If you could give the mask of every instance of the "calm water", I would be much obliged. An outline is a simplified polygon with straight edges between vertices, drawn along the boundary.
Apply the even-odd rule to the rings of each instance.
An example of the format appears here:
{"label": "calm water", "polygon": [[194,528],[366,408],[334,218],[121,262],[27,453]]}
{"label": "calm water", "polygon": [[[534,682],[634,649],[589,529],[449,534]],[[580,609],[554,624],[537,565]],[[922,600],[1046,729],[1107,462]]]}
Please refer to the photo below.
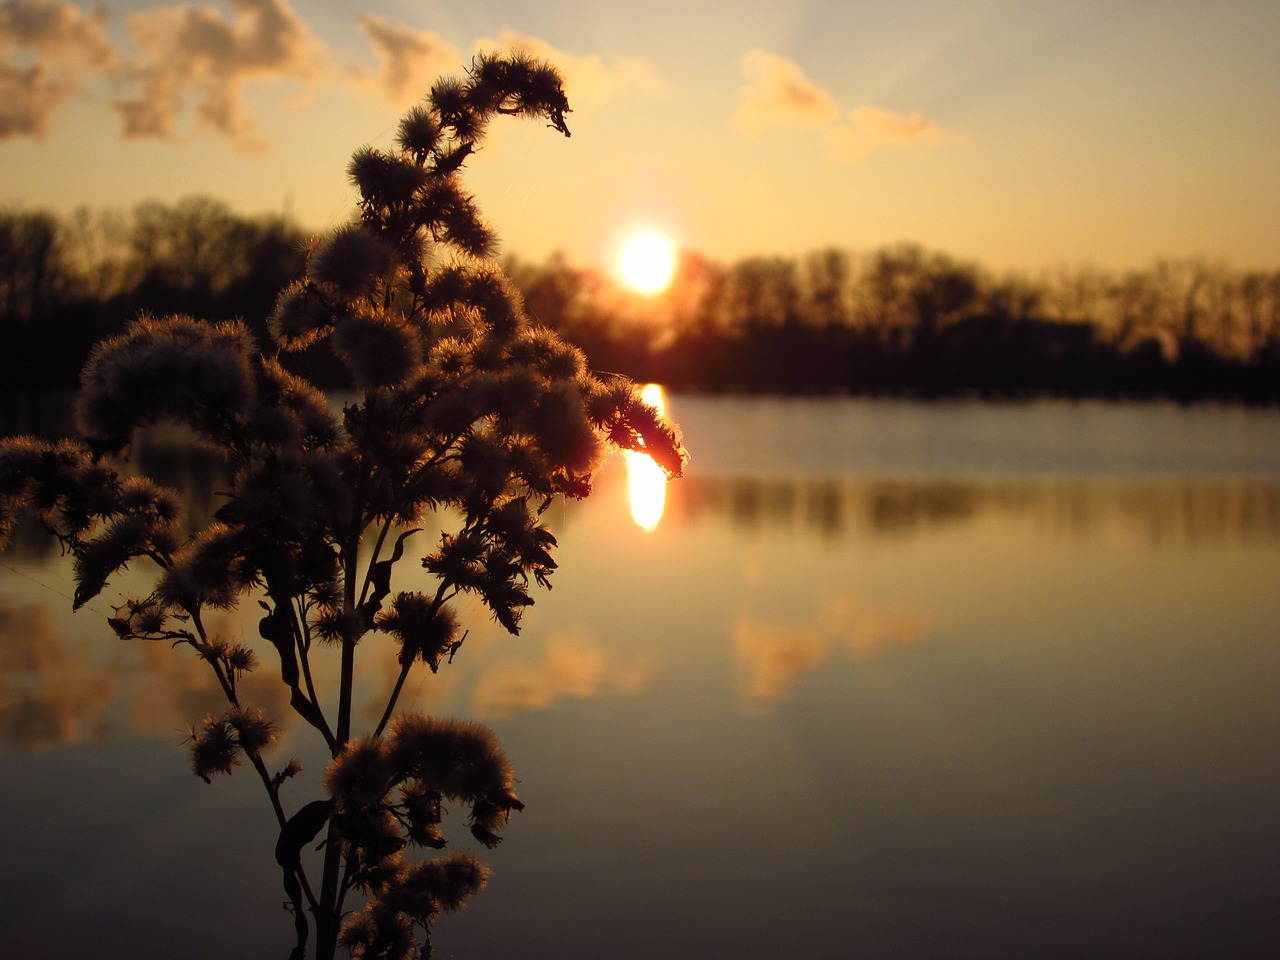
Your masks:
{"label": "calm water", "polygon": [[[454,666],[410,680],[413,707],[491,722],[517,766],[527,807],[487,859],[495,870],[489,890],[436,928],[436,957],[681,958],[1257,958],[1280,956],[1280,588],[1280,413],[1210,408],[1044,404],[1021,406],[671,398],[695,458],[688,476],[632,518],[626,462],[614,460],[590,501],[555,508],[561,567],[517,638],[474,627]],[[0,560],[0,774],[0,912],[8,956],[284,958],[291,932],[272,855],[272,820],[253,779],[242,774],[207,786],[187,772],[182,729],[218,699],[198,663],[167,649],[121,645],[102,622],[109,605],[70,616],[68,571],[57,555],[25,541]],[[194,492],[197,510],[209,509],[210,473],[158,447],[149,453]],[[368,644],[367,711],[393,679],[394,654]],[[324,761],[294,725],[279,749],[319,771]],[[244,631],[232,614],[219,629]]]}

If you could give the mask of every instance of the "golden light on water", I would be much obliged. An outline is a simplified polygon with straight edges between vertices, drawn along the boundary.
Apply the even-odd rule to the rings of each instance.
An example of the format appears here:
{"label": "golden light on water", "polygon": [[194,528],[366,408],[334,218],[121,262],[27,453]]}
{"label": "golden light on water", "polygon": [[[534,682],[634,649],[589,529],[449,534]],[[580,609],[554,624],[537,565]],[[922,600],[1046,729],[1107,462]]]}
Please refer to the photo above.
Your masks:
{"label": "golden light on water", "polygon": [[[663,470],[646,454],[633,451],[623,451],[627,469],[628,492],[631,514],[635,523],[647,532],[651,532],[657,528],[664,512],[667,477]],[[661,412],[665,412],[665,396],[662,386],[648,383],[643,389],[642,398]]]}

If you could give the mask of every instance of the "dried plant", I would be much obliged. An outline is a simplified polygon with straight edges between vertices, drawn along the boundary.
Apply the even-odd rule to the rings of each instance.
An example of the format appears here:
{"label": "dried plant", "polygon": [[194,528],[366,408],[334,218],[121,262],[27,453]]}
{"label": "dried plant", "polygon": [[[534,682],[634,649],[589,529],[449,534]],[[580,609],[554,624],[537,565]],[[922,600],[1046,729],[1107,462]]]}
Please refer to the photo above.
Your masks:
{"label": "dried plant", "polygon": [[[199,720],[189,734],[193,770],[205,780],[247,762],[261,779],[281,829],[275,852],[296,924],[295,959],[305,956],[313,922],[315,957],[330,958],[340,944],[360,959],[428,956],[431,924],[484,886],[488,869],[468,854],[429,855],[445,845],[441,815],[449,802],[468,809],[471,834],[491,848],[512,811],[521,809],[512,768],[491,731],[477,724],[396,713],[399,692],[415,664],[436,671],[452,659],[464,636],[454,602],[466,593],[479,598],[505,630],[518,633],[532,583],[549,586],[555,541],[541,517],[556,496],[584,497],[610,448],[644,451],[674,477],[687,459],[677,432],[625,379],[594,375],[579,350],[529,321],[518,295],[489,260],[495,242],[458,173],[496,113],[541,118],[567,137],[567,103],[554,68],[519,55],[479,57],[461,79],[443,80],[401,120],[394,148],[357,150],[347,170],[361,195],[358,219],[314,243],[306,277],[281,293],[262,345],[239,323],[210,324],[190,317],[142,318],[95,348],[84,370],[75,414],[82,439],[52,443],[17,437],[0,442],[0,546],[19,511],[33,512],[75,561],[77,608],[98,595],[124,566],[145,558],[159,570],[151,594],[123,599],[109,623],[119,637],[189,647],[212,668],[228,703],[224,713]],[[286,787],[302,769],[295,760],[274,771],[263,755],[276,730],[270,719],[240,701],[239,681],[258,664],[254,651],[209,632],[208,610],[258,602],[261,651],[277,663],[293,708],[331,752],[322,799],[287,806]],[[138,428],[161,421],[179,422],[225,453],[230,486],[214,522],[188,539],[175,496],[146,479],[125,479],[119,471]],[[400,673],[376,727],[360,737],[352,727],[353,684],[364,638],[379,631],[394,639]],[[331,350],[350,379],[345,407],[287,368],[291,352]],[[392,592],[392,571],[429,537],[429,523],[452,525],[421,553],[420,589]],[[312,678],[321,657],[335,658],[341,680],[336,699],[327,703]],[[324,849],[317,865],[303,860],[316,843]]]}

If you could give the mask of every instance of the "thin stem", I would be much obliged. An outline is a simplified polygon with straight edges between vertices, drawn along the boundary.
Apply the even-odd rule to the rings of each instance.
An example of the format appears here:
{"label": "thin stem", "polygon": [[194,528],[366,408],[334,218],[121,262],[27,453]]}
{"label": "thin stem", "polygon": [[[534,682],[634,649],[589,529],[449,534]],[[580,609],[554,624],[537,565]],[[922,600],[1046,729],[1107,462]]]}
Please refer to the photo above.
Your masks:
{"label": "thin stem", "polygon": [[[413,663],[413,658],[401,665],[401,670],[391,693],[384,711],[373,735],[375,737],[381,736],[391,717]],[[440,584],[432,604],[433,613],[439,610],[442,604],[456,596],[458,591],[449,580],[444,580]]]}
{"label": "thin stem", "polygon": [[[219,682],[228,701],[234,706],[240,706],[234,686],[234,681],[228,677],[222,668],[221,662],[217,658],[209,659],[201,649],[201,654],[211,666]],[[200,641],[207,650],[209,645],[208,636],[201,619],[198,606],[187,607],[193,626]]]}
{"label": "thin stem", "polygon": [[[330,960],[336,949],[340,912],[339,874],[344,862],[340,839],[335,822],[330,819],[323,868],[320,897],[315,914],[317,933],[317,959]],[[365,460],[363,473],[355,483],[350,530],[340,553],[343,577],[343,610],[345,622],[350,623],[356,611],[355,596],[359,545],[363,528],[364,492],[371,468]],[[350,739],[350,733],[356,636],[344,635],[342,639],[339,698],[336,728],[331,750],[336,756]],[[374,399],[371,393],[365,392],[365,434],[361,447],[367,450],[369,438],[369,411]]]}
{"label": "thin stem", "polygon": [[341,916],[346,896],[353,886],[352,878],[354,871],[353,863],[349,860],[345,861],[335,912],[339,916]]}
{"label": "thin stem", "polygon": [[[269,796],[279,824],[283,831],[287,823],[287,818],[279,798],[279,791],[264,762],[258,752],[246,750],[246,754],[257,772],[265,787]],[[317,908],[317,902],[304,869],[299,862],[295,873],[308,902],[309,906],[314,913]]]}
{"label": "thin stem", "polygon": [[394,710],[397,701],[412,666],[413,660],[403,663],[383,714],[373,734],[375,738],[381,736]]}
{"label": "thin stem", "polygon": [[356,613],[355,594],[355,576],[356,558],[353,550],[344,560],[343,597],[344,633],[341,639],[341,654],[340,683],[335,750],[345,746],[350,737],[351,705],[353,693],[355,650],[357,637],[349,633]]}
{"label": "thin stem", "polygon": [[309,642],[304,642],[306,627],[305,612],[301,617],[291,602],[287,606],[292,624],[292,631],[295,639],[301,671],[306,688],[306,694],[316,714],[316,718],[305,718],[322,733],[331,752],[336,748],[335,737],[321,708],[312,677],[309,659]]}
{"label": "thin stem", "polygon": [[336,950],[340,917],[339,906],[339,872],[342,860],[341,851],[341,840],[332,818],[329,823],[323,868],[320,898],[313,912],[317,933],[316,960],[332,960]]}
{"label": "thin stem", "polygon": [[[260,754],[257,750],[245,748],[244,751],[261,780],[269,798],[279,826],[283,830],[287,823],[287,818],[279,797],[279,791]],[[229,682],[218,660],[207,660],[218,679],[226,698],[233,707],[240,707],[233,683]],[[317,909],[317,903],[304,870],[300,864],[295,873],[313,911]],[[207,646],[208,638],[197,608],[187,607],[198,637]]]}

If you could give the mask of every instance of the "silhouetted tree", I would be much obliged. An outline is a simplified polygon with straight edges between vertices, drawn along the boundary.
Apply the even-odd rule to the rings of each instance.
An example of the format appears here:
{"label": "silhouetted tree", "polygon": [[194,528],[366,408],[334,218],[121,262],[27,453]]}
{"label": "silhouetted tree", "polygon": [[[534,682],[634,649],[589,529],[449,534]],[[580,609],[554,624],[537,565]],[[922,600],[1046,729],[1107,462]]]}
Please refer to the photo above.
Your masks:
{"label": "silhouetted tree", "polygon": [[66,260],[73,279],[72,299],[100,306],[119,298],[129,281],[130,222],[123,212],[111,209],[95,210],[83,205],[76,209],[63,224]]}
{"label": "silhouetted tree", "polygon": [[1254,356],[1273,348],[1280,339],[1280,272],[1249,272],[1240,280],[1241,325],[1245,332],[1245,356]]}
{"label": "silhouetted tree", "polygon": [[9,211],[0,214],[0,309],[5,317],[12,320],[30,320],[41,317],[60,295],[67,279],[58,224],[52,215],[42,212]]}
{"label": "silhouetted tree", "polygon": [[273,299],[282,284],[301,275],[305,255],[303,237],[279,219],[248,219],[236,216],[224,202],[196,195],[171,206],[152,201],[141,204],[133,212],[128,272],[134,279],[130,297],[135,308],[158,312],[200,312],[209,318],[226,319],[242,315],[261,315],[263,296]]}
{"label": "silhouetted tree", "polygon": [[[497,113],[542,118],[565,136],[567,104],[555,69],[519,55],[478,57],[463,79],[444,79],[400,121],[394,149],[358,149],[347,169],[361,196],[359,218],[315,243],[304,276],[279,295],[266,340],[256,341],[244,323],[144,317],[96,348],[85,369],[76,413],[84,442],[13,438],[0,443],[0,544],[19,510],[33,511],[74,560],[77,608],[98,595],[117,571],[132,562],[151,561],[159,568],[153,593],[123,599],[109,623],[119,637],[184,647],[209,664],[228,702],[226,711],[199,720],[190,733],[192,767],[205,781],[247,762],[263,784],[281,831],[275,852],[297,932],[295,959],[303,957],[314,918],[316,956],[328,960],[340,944],[359,959],[429,956],[431,924],[485,886],[488,869],[470,854],[410,855],[444,848],[443,815],[447,802],[466,808],[471,835],[492,848],[518,801],[513,770],[491,731],[476,724],[395,713],[400,691],[414,667],[437,671],[453,660],[466,636],[454,604],[466,594],[479,598],[504,629],[517,634],[533,583],[549,587],[555,538],[540,518],[553,497],[584,497],[608,447],[645,451],[675,477],[686,459],[677,433],[626,379],[589,373],[583,353],[529,321],[520,299],[489,259],[496,241],[461,184],[458,172]],[[253,599],[262,609],[258,630],[298,713],[332,752],[321,796],[306,803],[287,802],[300,764],[269,759],[274,722],[242,698],[241,678],[259,662],[254,649],[209,630],[207,613]],[[229,491],[213,520],[188,539],[182,535],[176,498],[149,479],[117,469],[139,427],[175,420],[224,453]],[[361,737],[352,710],[357,658],[375,632],[392,639],[400,671],[379,721]],[[331,350],[356,397],[336,416],[329,397],[282,366],[284,355],[308,347]],[[150,247],[153,264],[187,268],[202,284],[222,282],[207,239],[175,228]],[[393,591],[392,574],[411,548],[444,529],[420,554],[419,583]],[[322,656],[336,658],[340,686],[331,703],[313,681],[313,666]],[[322,832],[326,839],[318,868],[303,855]],[[189,222],[207,224],[210,210],[202,205]]]}
{"label": "silhouetted tree", "polygon": [[800,297],[794,261],[779,257],[752,257],[734,263],[728,273],[728,324],[738,330],[766,327],[781,327],[793,324],[798,320]]}
{"label": "silhouetted tree", "polygon": [[850,320],[850,306],[849,302],[852,271],[849,254],[837,248],[828,248],[810,254],[805,260],[808,293],[806,311],[809,321],[824,326],[845,326]]}

